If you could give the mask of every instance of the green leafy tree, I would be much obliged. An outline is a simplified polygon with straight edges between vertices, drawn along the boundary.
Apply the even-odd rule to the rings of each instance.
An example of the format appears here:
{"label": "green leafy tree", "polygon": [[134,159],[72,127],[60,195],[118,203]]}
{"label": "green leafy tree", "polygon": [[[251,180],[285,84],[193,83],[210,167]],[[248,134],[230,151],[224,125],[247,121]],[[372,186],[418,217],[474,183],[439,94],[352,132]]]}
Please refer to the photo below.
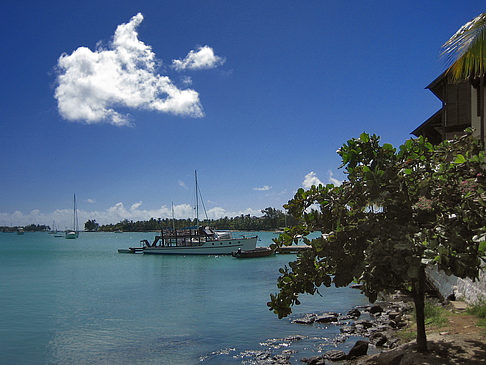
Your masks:
{"label": "green leafy tree", "polygon": [[86,231],[97,231],[99,227],[99,224],[94,219],[92,220],[88,220],[87,223],[86,221],[84,226],[85,230]]}
{"label": "green leafy tree", "polygon": [[472,132],[468,131],[466,136],[434,146],[422,138],[408,140],[398,150],[389,144],[380,145],[378,136],[363,133],[359,138],[349,140],[339,151],[347,178],[341,185],[312,186],[309,190],[300,189],[285,207],[300,224],[288,229],[275,240],[276,246],[297,244],[297,235],[306,235],[313,231],[319,231],[323,234],[314,240],[304,239],[313,249],[304,252],[282,269],[277,285],[280,291],[270,296],[269,307],[281,318],[291,313],[291,306],[299,304],[299,293],[315,294],[321,285],[342,287],[354,282],[363,283],[362,292],[374,303],[379,293],[387,293],[403,288],[411,290],[416,310],[418,350],[425,352],[427,348],[424,318],[425,265],[436,265],[447,273],[477,279],[486,247],[484,242],[486,205],[485,194],[484,155],[478,141],[472,138]]}

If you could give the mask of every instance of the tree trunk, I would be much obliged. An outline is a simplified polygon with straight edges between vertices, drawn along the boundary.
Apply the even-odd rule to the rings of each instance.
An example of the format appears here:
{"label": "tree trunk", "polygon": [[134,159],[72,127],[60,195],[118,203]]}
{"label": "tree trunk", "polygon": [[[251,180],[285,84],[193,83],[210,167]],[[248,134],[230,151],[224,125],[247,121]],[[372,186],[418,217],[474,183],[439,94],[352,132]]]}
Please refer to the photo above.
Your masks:
{"label": "tree trunk", "polygon": [[480,136],[481,144],[484,148],[485,147],[485,143],[484,138],[485,138],[484,117],[485,112],[484,107],[484,76],[483,72],[481,72],[480,77],[480,85],[478,91],[480,94],[480,106],[479,104],[480,110]]}
{"label": "tree trunk", "polygon": [[425,286],[425,271],[422,265],[419,270],[419,276],[417,280],[412,280],[412,293],[415,306],[416,315],[417,335],[417,350],[420,352],[427,352],[427,344],[425,328],[424,302],[425,294],[424,288]]}

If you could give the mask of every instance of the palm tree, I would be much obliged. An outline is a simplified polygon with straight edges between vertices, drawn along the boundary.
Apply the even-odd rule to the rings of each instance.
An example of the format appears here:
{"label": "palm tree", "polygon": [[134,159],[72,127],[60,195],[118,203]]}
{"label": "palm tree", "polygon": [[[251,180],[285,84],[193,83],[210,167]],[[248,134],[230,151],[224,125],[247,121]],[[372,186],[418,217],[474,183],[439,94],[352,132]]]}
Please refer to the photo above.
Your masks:
{"label": "palm tree", "polygon": [[486,13],[483,13],[462,26],[442,47],[443,51],[441,55],[446,58],[449,67],[446,72],[454,81],[465,80],[475,80],[479,79],[479,85],[478,89],[480,104],[480,136],[481,142],[484,146],[485,129],[484,126],[484,117],[485,113],[484,106],[484,79],[486,67]]}

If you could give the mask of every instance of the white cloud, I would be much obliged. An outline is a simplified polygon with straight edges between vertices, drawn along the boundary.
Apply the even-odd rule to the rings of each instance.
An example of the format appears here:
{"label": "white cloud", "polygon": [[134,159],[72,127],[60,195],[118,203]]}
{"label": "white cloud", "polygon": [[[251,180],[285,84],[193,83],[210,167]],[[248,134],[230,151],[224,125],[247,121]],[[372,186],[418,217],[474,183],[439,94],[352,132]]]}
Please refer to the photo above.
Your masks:
{"label": "white cloud", "polygon": [[[122,202],[119,202],[104,210],[78,210],[78,217],[80,230],[84,228],[84,224],[87,220],[94,219],[100,224],[104,224],[117,223],[125,219],[134,221],[145,220],[152,218],[172,218],[172,211],[171,206],[162,205],[161,207],[153,209],[140,209],[142,202],[133,203],[128,210]],[[16,211],[12,213],[0,212],[0,226],[23,226],[34,223],[37,224],[43,224],[51,226],[53,221],[58,229],[67,229],[72,227],[73,212],[71,207],[57,210],[47,213],[43,213],[37,209],[35,209],[25,214],[20,211]],[[262,216],[261,209],[256,209],[248,208],[244,210],[236,211],[230,211],[220,207],[213,207],[207,211],[209,219],[215,219],[225,217],[231,217],[250,214],[252,216]],[[195,218],[193,205],[183,203],[183,204],[174,205],[174,216],[176,219],[183,218]],[[204,213],[200,213],[200,219],[204,218]]]}
{"label": "white cloud", "polygon": [[179,180],[178,181],[178,185],[182,187],[187,190],[188,188],[184,182],[185,181]]}
{"label": "white cloud", "polygon": [[321,180],[317,177],[315,172],[314,171],[310,171],[305,177],[303,183],[302,181],[302,185],[305,189],[309,189],[312,185],[316,185],[317,186],[320,184],[324,185]]}
{"label": "white cloud", "polygon": [[113,39],[108,48],[104,49],[99,46],[94,52],[85,47],[80,47],[71,54],[63,54],[59,57],[57,66],[58,74],[58,85],[55,91],[59,112],[63,118],[72,121],[83,121],[89,124],[105,122],[120,126],[129,124],[129,117],[115,110],[119,107],[134,109],[152,110],[184,116],[202,117],[203,113],[198,94],[194,89],[178,89],[167,76],[162,76],[156,73],[156,67],[157,61],[151,47],[138,39],[137,27],[143,20],[143,15],[139,12],[128,23],[119,25],[116,30]]}
{"label": "white cloud", "polygon": [[192,70],[209,69],[214,68],[224,63],[225,59],[221,57],[215,55],[213,49],[208,46],[202,46],[204,47],[199,47],[197,51],[191,50],[183,60],[173,60],[172,64],[175,69],[179,71],[188,69]]}
{"label": "white cloud", "polygon": [[271,189],[273,187],[266,185],[262,186],[264,187],[257,187],[253,188],[253,190],[258,191],[267,191]]}
{"label": "white cloud", "polygon": [[140,201],[131,205],[130,210],[133,211],[137,209],[142,205],[142,201]]}
{"label": "white cloud", "polygon": [[192,84],[192,78],[189,76],[183,76],[181,80],[184,85],[189,86]]}
{"label": "white cloud", "polygon": [[329,172],[329,178],[328,178],[330,182],[331,183],[335,185],[335,186],[339,186],[341,185],[343,181],[339,180],[335,178],[333,173],[330,169],[328,172]]}
{"label": "white cloud", "polygon": [[88,198],[86,201],[91,204],[97,203],[96,202],[96,200],[94,199]]}

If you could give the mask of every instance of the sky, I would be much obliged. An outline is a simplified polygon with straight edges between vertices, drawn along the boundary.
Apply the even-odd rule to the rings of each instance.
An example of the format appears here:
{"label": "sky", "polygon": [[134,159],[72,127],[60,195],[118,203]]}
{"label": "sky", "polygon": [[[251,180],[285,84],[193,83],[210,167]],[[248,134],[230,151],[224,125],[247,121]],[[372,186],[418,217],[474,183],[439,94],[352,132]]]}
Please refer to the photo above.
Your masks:
{"label": "sky", "polygon": [[382,142],[398,146],[411,137],[410,133],[440,108],[440,101],[425,87],[446,69],[439,48],[465,23],[486,10],[483,1],[238,1],[212,0],[202,1],[83,1],[32,1],[2,2],[0,77],[0,225],[49,224],[64,229],[72,224],[73,194],[77,197],[80,227],[90,218],[102,224],[171,216],[172,203],[177,218],[194,217],[194,170],[209,218],[246,214],[259,215],[266,206],[280,209],[299,188],[321,183],[339,183],[345,179],[336,150],[348,140],[365,132],[380,135]]}

